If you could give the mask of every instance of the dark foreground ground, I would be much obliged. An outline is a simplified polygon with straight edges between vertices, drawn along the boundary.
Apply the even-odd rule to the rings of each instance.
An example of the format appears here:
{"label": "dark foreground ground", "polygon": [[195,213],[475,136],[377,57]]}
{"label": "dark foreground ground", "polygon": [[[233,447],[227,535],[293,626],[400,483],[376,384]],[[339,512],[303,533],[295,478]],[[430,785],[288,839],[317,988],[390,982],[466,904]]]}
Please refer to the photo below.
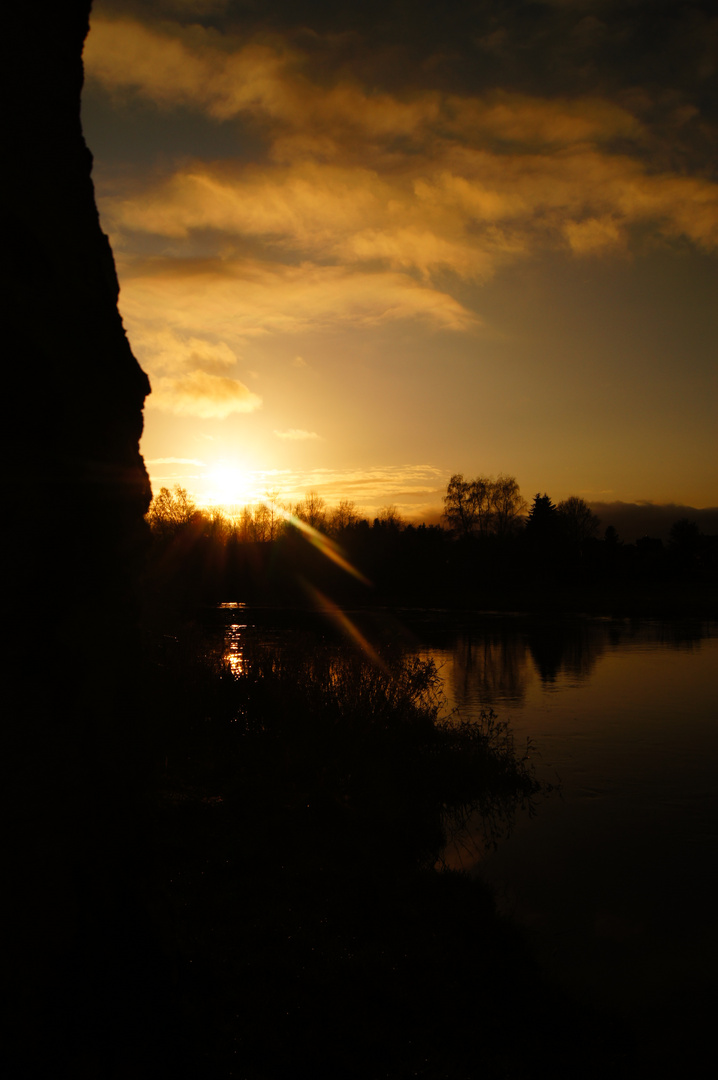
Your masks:
{"label": "dark foreground ground", "polygon": [[[432,669],[387,658],[387,671],[311,642],[278,661],[259,653],[238,681],[211,656],[198,657],[191,641],[184,647],[175,635],[172,645],[154,643],[146,673],[146,703],[163,754],[133,821],[117,826],[124,836],[100,861],[80,891],[82,931],[69,959],[47,978],[32,1023],[40,1038],[26,1040],[26,1068],[17,1074],[84,1077],[349,1078],[593,1077],[655,1075],[635,1034],[608,1011],[589,1010],[546,979],[517,929],[497,914],[491,892],[479,882],[435,868],[449,825],[479,805],[496,836],[521,805],[538,804],[543,796],[501,725],[486,717],[480,730],[448,731],[437,724]],[[102,807],[88,802],[87,812],[103,815]]]}
{"label": "dark foreground ground", "polygon": [[439,867],[447,832],[477,808],[485,815],[488,836],[499,837],[514,814],[541,808],[542,792],[501,724],[489,717],[459,730],[442,726],[435,697],[436,672],[425,664],[385,654],[381,666],[312,637],[302,637],[290,648],[247,655],[239,678],[201,647],[187,626],[148,642],[143,676],[144,716],[152,735],[156,767],[136,799],[117,804],[100,780],[77,801],[82,821],[94,821],[72,886],[40,873],[41,919],[53,919],[70,944],[51,965],[35,958],[43,975],[33,1002],[15,1033],[23,1055],[16,1076],[240,1078],[244,1080],[430,1078],[648,1077],[681,1075],[690,1065],[706,1002],[695,1002],[685,1038],[661,1042],[656,1026],[623,1022],[611,1008],[592,1009],[546,978],[517,927],[498,915],[491,892],[481,883]]}
{"label": "dark foreground ground", "polygon": [[[18,1077],[189,1078],[400,1080],[407,1078],[588,1078],[692,1075],[698,1048],[710,1027],[710,1001],[679,986],[669,1029],[637,1009],[630,1021],[611,1008],[593,1009],[546,976],[518,928],[500,915],[484,883],[440,868],[447,833],[477,809],[485,818],[488,838],[500,838],[514,815],[540,809],[545,795],[512,743],[511,732],[490,716],[457,729],[441,723],[433,666],[382,649],[381,664],[315,634],[297,633],[288,646],[246,652],[239,676],[185,623],[147,637],[141,715],[156,764],[138,793],[117,792],[100,777],[84,783],[68,822],[48,824],[49,846],[28,891],[38,944],[35,955],[22,957],[33,991],[19,1014],[11,1007]],[[82,834],[66,855],[64,833]]]}

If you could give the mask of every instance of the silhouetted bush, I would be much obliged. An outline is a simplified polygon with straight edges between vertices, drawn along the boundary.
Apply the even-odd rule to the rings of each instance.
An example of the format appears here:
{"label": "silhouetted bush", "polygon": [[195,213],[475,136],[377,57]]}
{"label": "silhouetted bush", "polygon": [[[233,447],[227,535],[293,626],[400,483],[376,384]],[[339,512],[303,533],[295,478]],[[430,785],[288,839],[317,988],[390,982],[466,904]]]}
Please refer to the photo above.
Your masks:
{"label": "silhouetted bush", "polygon": [[594,1046],[585,1076],[606,1075],[605,1027],[547,986],[519,936],[496,913],[489,889],[465,876],[433,869],[448,837],[474,814],[484,816],[489,841],[507,828],[518,805],[531,805],[541,792],[525,757],[516,752],[509,729],[491,714],[463,719],[444,710],[435,664],[386,650],[380,658],[304,631],[282,634],[282,645],[258,638],[227,664],[222,649],[185,630],[155,647],[152,694],[166,721],[154,837],[154,903],[160,906],[186,1017],[188,1075],[265,1077],[368,1078],[531,1076],[542,1030],[560,1012],[569,1032],[550,1056],[560,1075],[569,1075],[578,1047]]}
{"label": "silhouetted bush", "polygon": [[473,813],[481,815],[491,838],[507,827],[517,806],[530,804],[540,790],[525,757],[516,753],[509,730],[491,712],[466,720],[444,712],[440,680],[434,662],[396,653],[372,657],[359,650],[302,635],[290,645],[248,645],[233,671],[217,652],[198,657],[195,642],[190,655],[176,656],[158,677],[170,687],[159,695],[169,712],[164,753],[172,776],[183,784],[200,785],[227,800],[263,828],[268,820],[293,814],[331,824],[332,839],[338,831],[351,843],[353,859],[379,859],[379,844],[389,859],[433,867],[447,841]]}

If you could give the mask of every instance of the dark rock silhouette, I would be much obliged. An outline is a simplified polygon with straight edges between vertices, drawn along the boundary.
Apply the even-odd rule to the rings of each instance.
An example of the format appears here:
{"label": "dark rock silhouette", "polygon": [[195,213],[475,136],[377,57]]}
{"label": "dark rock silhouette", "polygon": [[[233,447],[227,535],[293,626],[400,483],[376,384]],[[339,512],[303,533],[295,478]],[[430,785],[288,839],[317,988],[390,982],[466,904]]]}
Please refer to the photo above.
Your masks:
{"label": "dark rock silhouette", "polygon": [[[10,6],[3,14],[4,131],[6,210],[2,263],[5,411],[2,429],[6,503],[5,660],[4,785],[10,804],[7,874],[15,904],[10,920],[12,998],[17,1013],[10,1018],[22,1075],[34,1075],[44,1060],[52,1061],[54,1075],[115,1075],[120,1029],[143,1029],[128,1018],[130,972],[144,931],[131,897],[142,846],[137,844],[139,795],[148,758],[140,700],[133,582],[146,544],[150,484],[139,450],[143,402],[150,386],[129,346],[117,308],[118,286],[110,244],[100,227],[91,178],[92,159],[81,133],[82,47],[88,28],[90,0]],[[130,1009],[143,1011],[135,994]],[[144,979],[135,965],[135,983]]]}
{"label": "dark rock silhouette", "polygon": [[[92,160],[80,128],[81,52],[88,25],[90,2],[79,0],[71,3],[38,5],[30,37],[24,24],[4,32],[10,122],[5,130],[9,217],[3,244],[3,295],[8,306],[4,327],[8,361],[5,367],[6,399],[19,425],[12,431],[5,425],[11,504],[18,524],[36,521],[34,531],[22,526],[11,582],[19,593],[39,576],[56,597],[115,585],[119,569],[143,535],[142,519],[150,497],[149,481],[139,452],[143,402],[150,385],[130,349],[117,308],[118,286],[110,244],[100,227],[91,178]],[[26,21],[13,13],[10,24]]]}

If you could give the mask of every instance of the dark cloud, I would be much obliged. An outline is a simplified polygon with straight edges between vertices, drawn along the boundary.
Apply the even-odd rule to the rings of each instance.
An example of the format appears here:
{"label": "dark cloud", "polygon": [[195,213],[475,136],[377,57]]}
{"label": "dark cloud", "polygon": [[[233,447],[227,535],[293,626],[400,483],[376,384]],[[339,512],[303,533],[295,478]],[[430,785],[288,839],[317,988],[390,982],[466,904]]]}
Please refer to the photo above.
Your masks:
{"label": "dark cloud", "polygon": [[549,97],[602,96],[634,111],[653,136],[645,153],[659,157],[661,167],[678,166],[713,175],[718,157],[718,96],[715,91],[718,68],[718,12],[709,0],[689,4],[654,0],[598,0],[532,3],[521,0],[446,0],[441,6],[433,0],[366,0],[362,3],[286,0],[269,4],[240,0],[109,0],[95,4],[100,15],[135,15],[148,24],[202,27],[217,32],[218,39],[281,41],[301,52],[314,82],[350,77],[373,91],[410,93],[419,89],[478,94],[496,90]]}
{"label": "dark cloud", "polygon": [[[537,89],[527,84],[531,79],[560,88],[579,90],[579,84],[601,79],[607,85],[635,85],[645,82],[702,86],[712,95],[710,83],[716,69],[716,36],[718,21],[713,0],[699,0],[691,4],[653,0],[602,0],[534,3],[518,0],[446,0],[440,5],[433,0],[365,0],[361,3],[332,0],[280,0],[271,4],[230,0],[99,0],[94,5],[98,14],[136,15],[146,22],[172,22],[189,27],[197,24],[225,34],[278,35],[301,40],[304,47],[313,39],[318,53],[331,51],[334,63],[373,63],[376,57],[402,54],[413,63],[413,81],[424,81],[432,69],[447,78],[455,78],[528,91]],[[409,76],[408,63],[401,77]],[[483,56],[483,64],[472,62]]]}

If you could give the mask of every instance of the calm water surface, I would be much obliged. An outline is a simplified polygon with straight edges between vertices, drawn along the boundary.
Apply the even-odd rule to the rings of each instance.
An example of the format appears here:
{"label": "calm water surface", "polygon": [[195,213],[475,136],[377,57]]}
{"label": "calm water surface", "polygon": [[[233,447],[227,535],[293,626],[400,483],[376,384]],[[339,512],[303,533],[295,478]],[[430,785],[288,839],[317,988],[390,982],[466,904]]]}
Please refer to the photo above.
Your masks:
{"label": "calm water surface", "polygon": [[685,985],[715,987],[717,949],[714,886],[718,849],[718,638],[715,625],[624,624],[578,619],[568,624],[497,624],[482,631],[464,632],[430,650],[441,667],[448,700],[466,716],[487,705],[510,722],[518,746],[531,739],[537,775],[549,781],[560,778],[561,794],[541,803],[535,818],[522,817],[496,852],[456,850],[452,859],[493,883],[501,902],[526,928],[546,966],[585,995],[634,1009],[639,1002],[647,1008],[683,992]]}
{"label": "calm water surface", "polygon": [[[531,740],[537,776],[560,785],[560,793],[540,802],[535,817],[520,816],[510,837],[495,851],[484,850],[478,825],[471,831],[476,844],[450,850],[448,861],[492,882],[502,907],[523,925],[543,965],[577,994],[634,1014],[643,1012],[656,1028],[694,999],[696,1014],[714,989],[718,955],[714,894],[718,847],[718,624],[701,621],[662,623],[573,618],[553,621],[517,616],[486,617],[454,630],[438,617],[418,622],[410,617],[395,626],[413,652],[436,659],[448,705],[467,717],[489,707],[511,725],[518,747]],[[250,617],[227,631],[227,648],[241,658],[241,638]]]}

